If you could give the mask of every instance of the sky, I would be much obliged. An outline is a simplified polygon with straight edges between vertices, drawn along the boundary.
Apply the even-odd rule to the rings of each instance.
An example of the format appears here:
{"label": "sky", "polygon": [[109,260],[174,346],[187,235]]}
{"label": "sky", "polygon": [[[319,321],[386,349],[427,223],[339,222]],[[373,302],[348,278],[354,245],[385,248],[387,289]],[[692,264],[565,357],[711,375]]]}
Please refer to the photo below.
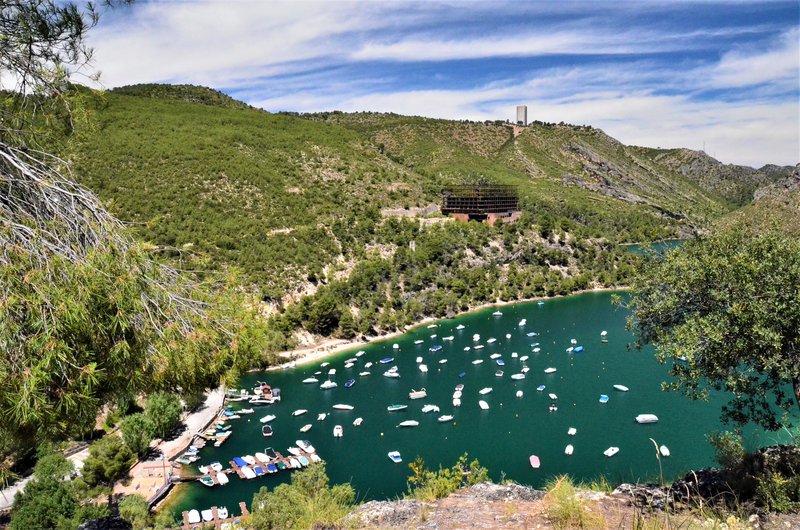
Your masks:
{"label": "sky", "polygon": [[704,151],[722,161],[759,167],[768,163],[791,165],[800,163],[800,2],[719,2],[655,1],[429,2],[179,1],[146,0],[106,12],[88,38],[105,88],[138,83],[185,83],[209,86],[267,111],[377,111],[451,119],[515,120],[515,105],[527,104],[529,120],[592,125],[627,144],[666,148],[683,147]]}

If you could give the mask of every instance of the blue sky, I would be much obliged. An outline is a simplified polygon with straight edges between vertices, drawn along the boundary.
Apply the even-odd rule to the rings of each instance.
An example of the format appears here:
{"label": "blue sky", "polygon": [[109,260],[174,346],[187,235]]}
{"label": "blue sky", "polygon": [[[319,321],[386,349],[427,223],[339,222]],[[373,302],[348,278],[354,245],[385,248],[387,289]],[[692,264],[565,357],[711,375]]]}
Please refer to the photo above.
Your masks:
{"label": "blue sky", "polygon": [[529,119],[595,125],[627,144],[703,149],[724,162],[759,166],[766,163],[795,164],[800,161],[800,2],[463,2],[224,2],[210,1],[145,1],[107,13],[90,37],[102,83],[107,87],[146,82],[194,83],[209,86],[269,111],[369,110],[454,119],[513,119],[516,104],[527,104]]}

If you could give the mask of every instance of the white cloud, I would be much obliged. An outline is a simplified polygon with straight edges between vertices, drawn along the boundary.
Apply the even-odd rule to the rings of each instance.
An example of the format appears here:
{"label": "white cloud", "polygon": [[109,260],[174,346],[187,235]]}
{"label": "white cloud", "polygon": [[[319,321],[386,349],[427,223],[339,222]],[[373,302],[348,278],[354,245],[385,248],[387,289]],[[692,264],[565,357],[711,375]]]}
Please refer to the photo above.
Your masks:
{"label": "white cloud", "polygon": [[781,80],[787,80],[794,81],[795,88],[800,74],[800,30],[796,27],[780,35],[775,46],[765,51],[754,51],[746,49],[738,49],[725,54],[714,69],[710,73],[709,84],[714,87],[740,87]]}

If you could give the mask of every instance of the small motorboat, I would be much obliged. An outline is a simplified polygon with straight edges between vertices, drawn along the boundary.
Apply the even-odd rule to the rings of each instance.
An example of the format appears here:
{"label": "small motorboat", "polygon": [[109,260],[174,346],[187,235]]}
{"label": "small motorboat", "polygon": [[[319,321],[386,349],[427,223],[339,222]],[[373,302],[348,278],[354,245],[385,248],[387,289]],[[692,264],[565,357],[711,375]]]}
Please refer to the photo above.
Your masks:
{"label": "small motorboat", "polygon": [[457,325],[455,329],[457,330],[461,330],[465,329],[465,326],[461,324]]}
{"label": "small motorboat", "polygon": [[660,454],[664,457],[668,457],[671,455],[670,451],[666,445],[660,445],[659,450]]}
{"label": "small motorboat", "polygon": [[558,397],[555,393],[551,393],[548,395],[550,399],[554,401],[558,399]]}
{"label": "small motorboat", "polygon": [[429,329],[436,328],[439,326],[436,324],[431,324],[426,327]]}
{"label": "small motorboat", "polygon": [[452,341],[454,340],[454,336],[450,335],[452,336],[446,336],[441,339],[444,341]]}
{"label": "small motorboat", "polygon": [[213,520],[213,512],[211,509],[201,510],[201,515],[204,522],[209,522]]}
{"label": "small motorboat", "polygon": [[349,369],[353,367],[355,363],[351,362],[349,362],[344,365],[344,367],[347,369]]}
{"label": "small motorboat", "polygon": [[409,405],[401,404],[392,404],[387,407],[387,411],[392,412],[398,411],[406,409]]}
{"label": "small motorboat", "polygon": [[210,469],[218,473],[222,471],[223,467],[221,463],[217,461],[213,462],[209,465]]}
{"label": "small motorboat", "polygon": [[541,350],[541,348],[539,347],[534,347],[532,350],[533,353],[539,353]]}
{"label": "small motorboat", "polygon": [[493,316],[501,316],[504,314],[499,310],[492,313]]}
{"label": "small motorboat", "polygon": [[415,427],[419,425],[419,422],[414,420],[406,420],[397,425],[399,426],[397,427]]}
{"label": "small motorboat", "polygon": [[364,367],[366,368],[370,368],[372,367],[374,363],[370,361],[366,363],[365,363]]}
{"label": "small motorboat", "polygon": [[518,353],[516,352],[512,352],[511,357],[514,358],[518,358]]}
{"label": "small motorboat", "polygon": [[191,509],[188,513],[187,519],[190,524],[196,524],[201,522],[201,515],[199,511],[195,509]]}
{"label": "small motorboat", "polygon": [[308,431],[312,428],[312,424],[306,424],[300,428],[300,432],[302,432],[304,433]]}
{"label": "small motorboat", "polygon": [[266,424],[262,426],[262,434],[264,437],[268,437],[272,436],[273,432],[273,430],[272,426]]}
{"label": "small motorboat", "polygon": [[503,359],[497,359],[496,362],[497,365],[500,366],[504,366],[504,364],[505,364]]}
{"label": "small motorboat", "polygon": [[608,331],[604,330],[602,331],[601,331],[600,335],[602,336],[600,337],[604,337],[607,336],[607,332]]}
{"label": "small motorboat", "polygon": [[420,389],[422,390],[416,390],[412,389],[412,390],[409,394],[409,399],[413,400],[420,399],[427,397],[427,393],[425,388]]}
{"label": "small motorboat", "polygon": [[454,400],[462,397],[462,391],[460,390],[455,390],[452,396]]}
{"label": "small motorboat", "polygon": [[477,365],[483,363],[483,360],[481,359],[477,359],[473,361],[472,360],[472,364]]}
{"label": "small motorboat", "polygon": [[274,415],[267,415],[263,417],[259,420],[259,421],[263,423],[268,423],[274,420],[278,416]]}
{"label": "small motorboat", "polygon": [[292,412],[293,417],[294,416],[299,416],[307,413],[309,411],[306,409],[298,409]]}
{"label": "small motorboat", "polygon": [[265,463],[270,461],[271,460],[268,455],[262,452],[256,452],[254,455],[257,460]]}
{"label": "small motorboat", "polygon": [[530,464],[533,469],[538,469],[540,466],[540,460],[538,456],[534,455],[530,455],[529,460]]}
{"label": "small motorboat", "polygon": [[525,355],[519,358],[521,362],[526,362],[529,358],[529,356]]}
{"label": "small motorboat", "polygon": [[522,380],[526,377],[524,373],[515,373],[517,374],[513,374],[510,376],[512,380]]}
{"label": "small motorboat", "polygon": [[256,465],[256,463],[255,458],[251,455],[246,455],[241,457],[246,463],[248,465]]}
{"label": "small motorboat", "polygon": [[427,373],[428,372],[428,368],[427,365],[423,364],[421,364],[418,366],[419,370],[423,373]]}
{"label": "small motorboat", "polygon": [[577,429],[573,427],[570,427],[567,434],[571,436],[575,436],[577,432]]}
{"label": "small motorboat", "polygon": [[641,414],[636,416],[635,421],[638,423],[643,424],[654,423],[658,422],[658,417],[653,414]]}
{"label": "small motorboat", "polygon": [[516,393],[516,397],[518,398],[522,398],[523,396],[523,392],[522,390],[518,390]]}
{"label": "small motorboat", "polygon": [[615,389],[622,392],[628,392],[629,390],[629,388],[623,385],[619,384],[614,384],[613,387]]}
{"label": "small motorboat", "polygon": [[487,402],[483,400],[480,400],[479,403],[479,407],[483,410],[488,410],[489,408],[489,406]]}
{"label": "small motorboat", "polygon": [[333,436],[336,437],[342,437],[343,435],[343,427],[340,425],[336,425],[333,430]]}
{"label": "small motorboat", "polygon": [[442,350],[443,347],[440,345],[434,345],[429,348],[429,351],[434,352],[434,353]]}
{"label": "small motorboat", "polygon": [[574,352],[577,353],[579,353],[583,351],[584,349],[584,347],[579,345],[574,348]]}
{"label": "small motorboat", "polygon": [[362,350],[362,351],[357,352],[355,355],[356,358],[363,356],[365,353],[366,352]]}
{"label": "small motorboat", "polygon": [[492,337],[492,338],[487,339],[487,344],[491,344],[495,342],[496,342],[497,339]]}
{"label": "small motorboat", "polygon": [[316,451],[315,449],[308,440],[296,440],[296,445],[301,449],[307,453],[315,453]]}
{"label": "small motorboat", "polygon": [[459,398],[453,398],[452,403],[454,407],[460,407],[461,405],[461,399]]}
{"label": "small motorboat", "polygon": [[441,423],[452,421],[454,418],[454,416],[450,415],[443,415],[439,417],[438,418],[438,422],[443,422]]}
{"label": "small motorboat", "polygon": [[458,375],[459,378],[463,378],[466,374],[466,372],[460,372]]}
{"label": "small motorboat", "polygon": [[437,414],[440,410],[441,409],[437,406],[432,404],[426,404],[421,409],[423,413],[437,412]]}
{"label": "small motorboat", "polygon": [[456,391],[463,391],[465,387],[463,383],[460,383],[456,385],[455,388]]}
{"label": "small motorboat", "polygon": [[209,476],[203,476],[196,479],[201,482],[204,486],[211,487],[215,486],[214,480]]}
{"label": "small motorboat", "polygon": [[605,450],[603,453],[606,457],[612,457],[618,453],[620,449],[617,447],[612,446]]}
{"label": "small motorboat", "polygon": [[363,422],[363,418],[359,417],[355,419],[353,423],[354,426],[360,426]]}
{"label": "small motorboat", "polygon": [[475,346],[474,349],[475,350],[479,350],[484,348],[484,346],[479,344],[480,345]]}
{"label": "small motorboat", "polygon": [[495,376],[498,377],[502,377],[504,375],[504,371],[502,370],[498,370],[495,372]]}
{"label": "small motorboat", "polygon": [[446,358],[444,359],[440,359],[439,362],[440,364],[444,364],[447,363],[447,359]]}
{"label": "small motorboat", "polygon": [[356,382],[355,379],[349,379],[344,383],[344,387],[347,388],[348,388],[352,387],[355,383]]}
{"label": "small motorboat", "polygon": [[464,351],[470,351],[471,349],[471,347],[470,346],[466,346],[465,348],[464,346]]}
{"label": "small motorboat", "polygon": [[371,374],[372,373],[368,371],[364,371],[359,373],[359,376],[364,377],[362,376],[367,376]]}
{"label": "small motorboat", "polygon": [[493,389],[490,387],[486,387],[482,389],[479,392],[480,395],[485,395],[492,392]]}
{"label": "small motorboat", "polygon": [[336,369],[334,368],[332,368],[328,370],[328,375],[330,375],[331,376],[336,374]]}
{"label": "small motorboat", "polygon": [[324,367],[323,368],[328,366],[331,364],[328,362],[325,362],[321,363],[320,367]]}
{"label": "small motorboat", "polygon": [[316,383],[319,381],[317,379],[313,377],[309,377],[309,378],[304,379],[303,378],[302,383],[307,384],[311,384]]}
{"label": "small motorboat", "polygon": [[518,324],[520,326],[525,326],[527,322],[527,320],[525,319],[521,319]]}
{"label": "small motorboat", "polygon": [[490,359],[494,360],[499,358],[503,356],[502,355],[498,353],[497,353],[490,355]]}
{"label": "small motorboat", "polygon": [[573,337],[570,341],[571,344],[573,345],[577,344],[577,340],[574,338]]}
{"label": "small motorboat", "polygon": [[531,337],[536,336],[536,333],[534,332],[529,332],[525,334],[527,335],[525,336]]}
{"label": "small motorboat", "polygon": [[387,357],[380,360],[379,363],[384,364],[388,364],[394,361],[394,358],[390,357]]}
{"label": "small motorboat", "polygon": [[338,410],[349,411],[354,409],[354,406],[346,404],[336,404],[332,406],[333,409]]}
{"label": "small motorboat", "polygon": [[319,413],[317,417],[318,422],[319,421],[324,421],[328,414],[326,413]]}
{"label": "small motorboat", "polygon": [[546,388],[546,386],[544,385],[540,385],[535,389],[538,391],[544,391]]}
{"label": "small motorboat", "polygon": [[292,468],[297,469],[301,468],[302,466],[299,461],[296,457],[293,457],[289,459],[290,465]]}
{"label": "small motorboat", "polygon": [[551,374],[556,372],[557,370],[557,369],[553,367],[549,367],[544,370],[545,375],[546,374]]}
{"label": "small motorboat", "polygon": [[424,340],[420,339],[416,340],[414,342],[415,346],[416,345],[420,344],[424,342]]}
{"label": "small motorboat", "polygon": [[395,344],[397,343],[393,344],[392,348],[396,350],[400,348],[399,344]]}
{"label": "small motorboat", "polygon": [[384,376],[390,378],[399,378],[400,376],[400,374],[395,370],[396,371],[392,371],[390,370],[383,373]]}
{"label": "small motorboat", "polygon": [[572,444],[568,444],[565,448],[565,455],[570,456],[573,454],[574,448]]}
{"label": "small motorboat", "polygon": [[395,463],[401,463],[402,461],[401,454],[397,451],[392,451],[388,453],[388,456],[391,461]]}
{"label": "small motorboat", "polygon": [[321,389],[330,389],[334,388],[338,386],[336,382],[329,380],[324,381],[320,386]]}
{"label": "small motorboat", "polygon": [[609,400],[609,396],[604,394],[601,394],[599,398],[599,402],[603,404],[607,403]]}
{"label": "small motorboat", "polygon": [[549,411],[552,412],[554,412],[558,410],[557,407],[558,406],[554,403],[551,403],[549,407]]}
{"label": "small motorboat", "polygon": [[423,357],[419,356],[415,360],[417,364],[424,362],[423,361]]}
{"label": "small motorboat", "polygon": [[472,338],[473,341],[476,342],[480,341],[480,335],[478,334],[474,334]]}
{"label": "small motorboat", "polygon": [[257,474],[256,473],[252,468],[248,466],[246,466],[239,468],[246,479],[251,479],[256,478]]}
{"label": "small motorboat", "polygon": [[507,339],[511,339],[511,334],[506,334],[505,337]]}

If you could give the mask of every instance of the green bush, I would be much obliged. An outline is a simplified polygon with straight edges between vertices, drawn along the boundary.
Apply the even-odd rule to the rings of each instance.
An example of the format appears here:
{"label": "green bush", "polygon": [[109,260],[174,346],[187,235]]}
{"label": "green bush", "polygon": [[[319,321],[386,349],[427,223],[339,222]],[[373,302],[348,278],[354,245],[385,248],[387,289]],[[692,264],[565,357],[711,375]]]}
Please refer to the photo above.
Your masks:
{"label": "green bush", "polygon": [[152,426],[152,434],[163,439],[179,424],[182,411],[182,406],[180,400],[176,395],[164,392],[156,392],[147,399],[145,407],[145,414]]}
{"label": "green bush", "polygon": [[418,500],[429,501],[445,497],[459,489],[483,482],[489,481],[488,470],[480,465],[477,459],[468,463],[468,456],[465,452],[451,468],[439,468],[437,472],[426,469],[422,457],[417,457],[409,466],[412,472],[408,480],[408,491],[407,496]]}
{"label": "green bush", "polygon": [[143,413],[137,413],[126,417],[122,421],[120,429],[123,440],[130,450],[140,457],[145,456],[149,450],[149,446],[153,438],[154,427],[150,417]]}

